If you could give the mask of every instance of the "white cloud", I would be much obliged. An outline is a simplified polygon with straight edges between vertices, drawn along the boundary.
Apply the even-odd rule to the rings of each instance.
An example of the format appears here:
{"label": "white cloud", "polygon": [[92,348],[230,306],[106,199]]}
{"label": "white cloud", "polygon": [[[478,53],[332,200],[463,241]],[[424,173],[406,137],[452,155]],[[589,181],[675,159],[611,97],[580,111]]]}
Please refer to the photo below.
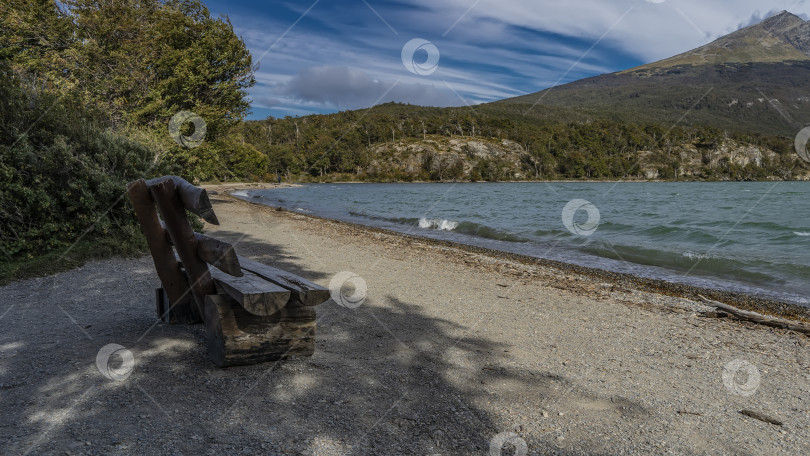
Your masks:
{"label": "white cloud", "polygon": [[428,106],[457,106],[466,104],[450,90],[441,90],[426,84],[403,83],[401,80],[385,81],[373,78],[361,70],[340,66],[309,67],[296,75],[288,82],[276,88],[275,92],[295,99],[331,105],[341,109],[353,109],[369,107],[378,104],[393,101]]}

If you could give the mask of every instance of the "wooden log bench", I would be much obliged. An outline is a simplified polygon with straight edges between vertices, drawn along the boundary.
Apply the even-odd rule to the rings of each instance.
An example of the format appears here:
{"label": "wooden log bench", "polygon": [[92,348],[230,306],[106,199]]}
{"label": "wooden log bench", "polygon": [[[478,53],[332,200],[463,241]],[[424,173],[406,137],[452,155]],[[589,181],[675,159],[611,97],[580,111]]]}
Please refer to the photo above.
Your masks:
{"label": "wooden log bench", "polygon": [[177,176],[166,176],[148,181],[141,179],[128,184],[127,189],[150,250],[162,287],[156,289],[155,299],[158,318],[168,324],[184,324],[205,323],[208,357],[219,367],[259,363],[294,356],[311,356],[315,351],[316,307],[331,298],[328,289],[289,272],[237,255],[232,245],[209,236],[194,232],[186,214],[187,210],[214,224],[219,224],[206,191],[194,186]]}

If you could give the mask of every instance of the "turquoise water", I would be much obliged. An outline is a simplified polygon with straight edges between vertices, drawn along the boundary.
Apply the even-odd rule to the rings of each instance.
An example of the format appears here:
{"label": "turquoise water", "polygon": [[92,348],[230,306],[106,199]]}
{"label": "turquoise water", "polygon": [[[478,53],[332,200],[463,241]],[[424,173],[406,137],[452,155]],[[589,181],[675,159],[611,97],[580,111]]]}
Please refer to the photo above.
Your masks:
{"label": "turquoise water", "polygon": [[759,183],[470,183],[448,184],[319,184],[300,187],[241,192],[237,196],[294,211],[511,252],[699,286],[752,293],[804,305],[810,304],[810,254],[810,183],[793,182]]}

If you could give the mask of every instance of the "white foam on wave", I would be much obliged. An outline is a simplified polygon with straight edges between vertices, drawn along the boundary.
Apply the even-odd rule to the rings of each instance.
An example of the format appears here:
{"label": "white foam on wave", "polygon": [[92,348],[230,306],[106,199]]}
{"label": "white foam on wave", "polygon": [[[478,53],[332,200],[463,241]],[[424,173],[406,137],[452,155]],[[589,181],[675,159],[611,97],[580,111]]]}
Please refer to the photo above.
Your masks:
{"label": "white foam on wave", "polygon": [[810,232],[800,232],[794,231],[793,233],[798,236],[807,237],[805,236],[810,236]]}
{"label": "white foam on wave", "polygon": [[419,223],[419,227],[425,229],[435,229],[448,231],[452,231],[458,226],[458,222],[441,219],[434,219],[420,218]]}
{"label": "white foam on wave", "polygon": [[236,191],[231,193],[231,195],[238,197],[242,197],[245,198],[249,197],[248,193],[245,191]]}
{"label": "white foam on wave", "polygon": [[682,256],[694,260],[714,259],[718,257],[711,255],[709,255],[709,254],[687,251],[682,253]]}

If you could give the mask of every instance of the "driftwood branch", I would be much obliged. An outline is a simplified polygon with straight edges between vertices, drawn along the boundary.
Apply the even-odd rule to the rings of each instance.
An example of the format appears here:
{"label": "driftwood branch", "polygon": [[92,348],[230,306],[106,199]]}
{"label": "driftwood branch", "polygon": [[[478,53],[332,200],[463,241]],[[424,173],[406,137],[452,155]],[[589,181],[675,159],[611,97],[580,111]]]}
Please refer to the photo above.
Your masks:
{"label": "driftwood branch", "polygon": [[155,185],[168,180],[173,181],[177,192],[179,195],[184,207],[191,212],[201,217],[206,221],[215,225],[220,225],[214,211],[206,190],[195,186],[183,179],[177,176],[165,176],[147,181],[145,182],[150,188]]}
{"label": "driftwood branch", "polygon": [[697,295],[711,306],[722,310],[740,319],[769,326],[786,329],[810,335],[810,325],[775,317],[768,316],[754,312],[742,310],[714,300],[709,299],[701,295]]}
{"label": "driftwood branch", "polygon": [[782,426],[784,424],[782,420],[757,412],[749,410],[740,410],[739,413],[754,419],[778,426]]}

